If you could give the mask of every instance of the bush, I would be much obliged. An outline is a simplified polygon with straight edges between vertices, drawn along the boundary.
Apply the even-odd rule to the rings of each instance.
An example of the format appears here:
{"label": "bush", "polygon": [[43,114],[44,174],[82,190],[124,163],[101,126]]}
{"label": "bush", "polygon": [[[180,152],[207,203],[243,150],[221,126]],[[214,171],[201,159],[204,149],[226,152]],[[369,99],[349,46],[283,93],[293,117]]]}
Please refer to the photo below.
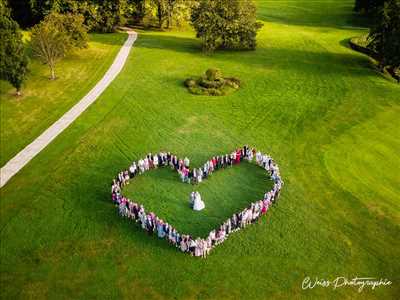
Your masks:
{"label": "bush", "polygon": [[222,77],[222,73],[219,69],[215,69],[211,68],[207,70],[206,73],[205,73],[208,80],[212,81],[217,79],[221,79]]}
{"label": "bush", "polygon": [[218,96],[225,95],[236,90],[240,87],[240,80],[234,77],[223,78],[222,73],[219,69],[208,69],[203,76],[196,78],[189,78],[184,81],[184,84],[192,94],[203,95]]}
{"label": "bush", "polygon": [[197,85],[195,84],[197,84],[195,79],[191,78],[189,78],[185,80],[184,85],[189,88],[189,87],[193,87]]}
{"label": "bush", "polygon": [[222,78],[221,78],[214,80],[209,80],[204,77],[203,77],[199,80],[198,84],[203,87],[208,88],[218,88],[222,87],[225,83],[225,80]]}

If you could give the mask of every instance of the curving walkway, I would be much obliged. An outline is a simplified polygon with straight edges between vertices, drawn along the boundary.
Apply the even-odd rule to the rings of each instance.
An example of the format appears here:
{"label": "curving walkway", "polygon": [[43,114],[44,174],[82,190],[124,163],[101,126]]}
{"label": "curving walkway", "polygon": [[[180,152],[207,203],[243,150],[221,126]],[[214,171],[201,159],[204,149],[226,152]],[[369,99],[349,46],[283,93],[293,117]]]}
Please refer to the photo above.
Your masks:
{"label": "curving walkway", "polygon": [[116,77],[122,69],[129,55],[131,48],[137,37],[137,33],[133,31],[127,31],[128,37],[115,59],[113,63],[101,80],[75,105],[31,143],[22,150],[14,157],[7,162],[0,170],[0,188],[4,186],[12,176],[13,176],[17,173],[31,160],[64,130],[73,122],[94,102]]}

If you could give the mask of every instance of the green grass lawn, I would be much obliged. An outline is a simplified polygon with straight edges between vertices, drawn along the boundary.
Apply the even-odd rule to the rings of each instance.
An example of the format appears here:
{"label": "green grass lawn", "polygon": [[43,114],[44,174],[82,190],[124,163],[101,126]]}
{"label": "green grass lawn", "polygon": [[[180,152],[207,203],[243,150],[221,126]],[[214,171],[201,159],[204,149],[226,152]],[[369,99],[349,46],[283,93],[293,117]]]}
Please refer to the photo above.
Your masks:
{"label": "green grass lawn", "polygon": [[[71,126],[1,189],[0,214],[1,298],[117,299],[121,298],[150,299],[394,299],[399,296],[399,200],[400,194],[399,131],[400,86],[383,77],[373,69],[368,57],[349,49],[346,40],[364,34],[365,30],[353,27],[352,0],[322,1],[258,1],[258,12],[264,26],[258,36],[258,50],[246,52],[223,51],[211,56],[201,55],[199,42],[192,32],[141,32],[125,68],[99,99]],[[120,218],[110,199],[110,183],[115,174],[149,152],[164,150],[190,157],[192,165],[199,165],[212,155],[228,152],[244,144],[252,145],[270,154],[279,164],[285,185],[279,201],[259,223],[234,234],[205,260],[193,258],[179,252],[164,241],[148,235],[130,221]],[[241,169],[224,170],[200,186],[208,209],[203,215],[211,221],[189,218],[190,212],[178,206],[178,201],[187,201],[191,186],[182,184],[168,169],[151,172],[129,185],[126,192],[141,199],[158,214],[176,220],[177,227],[202,233],[215,224],[210,214],[223,218],[261,192],[262,179],[245,166]],[[209,67],[220,67],[225,75],[239,77],[244,85],[230,96],[212,97],[190,95],[183,85],[183,79],[201,74]],[[351,287],[302,290],[301,285],[305,275],[332,280],[339,276],[388,278],[394,283],[390,286],[371,289],[366,287],[362,293]],[[233,182],[236,186],[233,191],[228,186]]]}
{"label": "green grass lawn", "polygon": [[[29,66],[30,72],[22,89],[23,97],[15,97],[15,89],[6,82],[2,81],[0,85],[0,114],[1,118],[0,135],[0,166],[2,166],[58,119],[76,103],[99,81],[111,64],[127,36],[124,32],[114,34],[90,34],[89,48],[77,51],[59,62],[56,67],[56,74],[58,78],[54,81],[49,81],[49,68],[36,59],[31,58]],[[24,32],[25,39],[29,41],[29,34]]]}
{"label": "green grass lawn", "polygon": [[[200,184],[195,184],[180,183],[180,178],[177,172],[168,168],[163,168],[145,173],[132,180],[123,190],[123,194],[132,200],[144,205],[146,211],[161,212],[157,216],[167,221],[181,233],[206,238],[211,230],[218,228],[221,223],[229,218],[235,213],[241,211],[251,203],[263,199],[264,193],[271,190],[273,184],[266,171],[256,165],[244,162],[215,172]],[[198,191],[206,205],[205,209],[200,212],[192,210],[189,206],[189,196],[192,191]]]}

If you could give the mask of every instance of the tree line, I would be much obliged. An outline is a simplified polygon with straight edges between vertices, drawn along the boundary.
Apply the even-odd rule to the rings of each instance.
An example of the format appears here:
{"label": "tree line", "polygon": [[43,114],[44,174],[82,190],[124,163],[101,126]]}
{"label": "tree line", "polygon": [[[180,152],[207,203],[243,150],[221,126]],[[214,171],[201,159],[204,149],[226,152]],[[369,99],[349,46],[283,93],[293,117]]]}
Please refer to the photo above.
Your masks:
{"label": "tree line", "polygon": [[161,28],[169,28],[173,26],[181,24],[190,19],[190,9],[195,0],[78,0],[21,0],[17,1],[13,0],[8,0],[8,4],[12,11],[12,18],[17,21],[22,28],[29,28],[37,24],[41,21],[52,11],[56,11],[62,13],[67,13],[80,14],[84,16],[84,24],[89,31],[104,32],[112,32],[118,26],[127,24],[140,23],[146,26],[153,26]]}
{"label": "tree line", "polygon": [[31,34],[31,44],[33,55],[49,67],[50,79],[56,79],[55,68],[58,61],[69,53],[71,49],[87,48],[88,32],[92,31],[103,32],[112,32],[119,26],[129,23],[142,26],[154,26],[162,29],[166,29],[186,23],[192,25],[196,31],[197,37],[201,39],[203,52],[210,53],[220,48],[231,49],[251,50],[256,48],[256,34],[262,23],[256,21],[256,7],[252,0],[101,0],[31,0],[9,1],[0,0],[0,12],[1,38],[2,42],[0,46],[1,72],[1,79],[9,81],[17,90],[18,95],[28,70],[28,59],[25,51],[20,28],[30,28]]}

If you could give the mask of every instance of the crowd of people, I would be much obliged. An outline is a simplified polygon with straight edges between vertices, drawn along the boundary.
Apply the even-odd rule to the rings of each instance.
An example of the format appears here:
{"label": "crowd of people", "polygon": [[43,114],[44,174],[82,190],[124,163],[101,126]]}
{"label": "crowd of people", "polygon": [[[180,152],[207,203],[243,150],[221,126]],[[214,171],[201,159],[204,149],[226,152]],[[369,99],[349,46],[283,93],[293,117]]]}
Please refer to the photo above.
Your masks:
{"label": "crowd of people", "polygon": [[[153,155],[150,153],[145,158],[133,163],[128,169],[119,173],[113,181],[111,190],[113,202],[118,206],[120,215],[134,220],[145,230],[151,235],[155,234],[160,238],[166,239],[173,245],[182,251],[198,257],[206,257],[210,252],[212,248],[221,243],[233,232],[237,231],[256,221],[262,216],[266,214],[270,206],[277,201],[283,182],[280,176],[279,168],[272,158],[268,155],[247,146],[245,146],[229,154],[214,157],[206,162],[202,168],[196,168],[190,169],[190,163],[189,158],[179,159],[174,155],[168,152],[163,152]],[[146,212],[142,205],[127,198],[122,195],[122,189],[124,185],[129,184],[129,180],[149,170],[164,166],[168,166],[177,171],[180,175],[183,182],[197,184],[209,176],[216,170],[237,164],[243,161],[254,162],[265,169],[270,176],[274,183],[272,189],[264,194],[263,199],[252,203],[245,209],[235,214],[224,222],[216,229],[211,231],[205,239],[201,238],[196,238],[186,234],[180,234],[172,225],[158,217],[152,212]]]}

